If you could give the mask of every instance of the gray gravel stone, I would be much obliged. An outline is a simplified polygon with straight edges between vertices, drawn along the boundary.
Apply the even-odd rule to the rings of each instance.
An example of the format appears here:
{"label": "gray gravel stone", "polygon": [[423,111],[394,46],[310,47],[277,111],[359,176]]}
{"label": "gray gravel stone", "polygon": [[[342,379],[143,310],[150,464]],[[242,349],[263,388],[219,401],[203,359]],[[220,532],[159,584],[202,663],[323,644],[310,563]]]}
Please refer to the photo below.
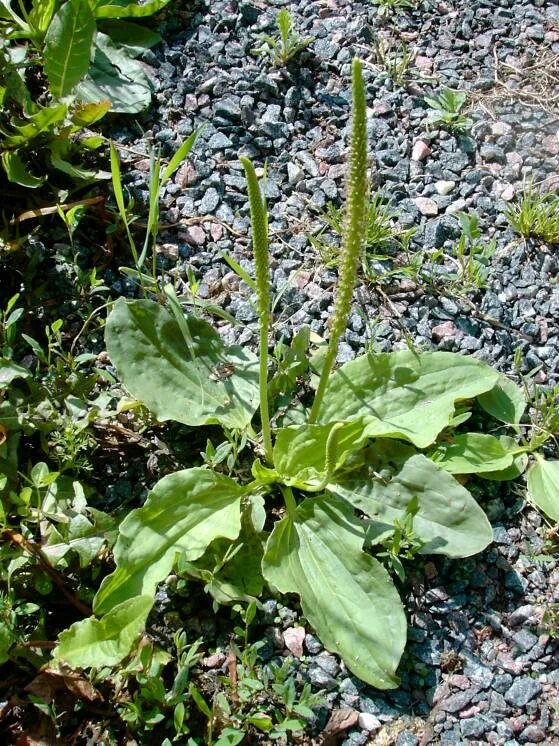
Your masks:
{"label": "gray gravel stone", "polygon": [[223,133],[217,132],[212,135],[209,140],[207,144],[208,148],[213,151],[218,151],[227,149],[233,147],[233,143],[229,137]]}
{"label": "gray gravel stone", "polygon": [[220,200],[220,197],[216,189],[210,187],[204,194],[199,206],[199,210],[200,214],[208,214],[213,213],[219,204]]}
{"label": "gray gravel stone", "polygon": [[528,677],[522,677],[515,680],[509,689],[505,692],[505,698],[507,702],[515,707],[523,707],[543,690],[540,682]]}
{"label": "gray gravel stone", "polygon": [[476,716],[462,720],[460,724],[462,735],[467,738],[478,738],[488,731],[495,727],[496,723],[491,719],[482,715],[476,715]]}
{"label": "gray gravel stone", "polygon": [[467,707],[476,693],[477,695],[478,689],[472,687],[462,691],[452,694],[440,703],[440,709],[452,713],[459,712]]}

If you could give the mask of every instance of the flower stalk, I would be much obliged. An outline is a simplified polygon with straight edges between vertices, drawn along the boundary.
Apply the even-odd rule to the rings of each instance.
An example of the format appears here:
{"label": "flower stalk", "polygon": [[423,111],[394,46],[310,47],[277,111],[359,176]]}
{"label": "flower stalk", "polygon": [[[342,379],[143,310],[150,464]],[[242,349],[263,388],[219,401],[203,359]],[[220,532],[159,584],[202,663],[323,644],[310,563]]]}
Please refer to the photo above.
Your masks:
{"label": "flower stalk", "polygon": [[317,421],[330,373],[335,362],[340,340],[345,330],[351,306],[352,297],[357,275],[359,260],[363,248],[369,199],[369,187],[367,179],[367,143],[365,91],[360,60],[354,58],[352,65],[352,111],[353,117],[350,150],[350,160],[347,178],[346,195],[345,224],[340,257],[339,274],[333,316],[331,321],[329,342],[323,366],[309,420],[311,424]]}
{"label": "flower stalk", "polygon": [[266,207],[252,162],[246,156],[239,158],[244,168],[247,182],[251,218],[253,247],[259,316],[259,382],[260,410],[264,452],[267,462],[272,464],[272,444],[268,402],[268,383],[267,378],[268,356],[268,339],[270,320],[269,244],[268,239],[268,221]]}

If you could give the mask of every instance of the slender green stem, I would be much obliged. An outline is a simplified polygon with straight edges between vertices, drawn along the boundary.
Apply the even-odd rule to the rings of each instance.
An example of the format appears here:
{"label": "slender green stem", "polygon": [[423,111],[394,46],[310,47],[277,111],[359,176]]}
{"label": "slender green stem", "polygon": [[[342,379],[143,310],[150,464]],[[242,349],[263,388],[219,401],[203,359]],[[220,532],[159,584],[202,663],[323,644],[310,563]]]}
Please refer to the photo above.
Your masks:
{"label": "slender green stem", "polygon": [[295,499],[293,495],[292,488],[284,485],[279,485],[283,496],[288,514],[293,521],[296,517],[296,509],[297,507]]}
{"label": "slender green stem", "polygon": [[361,62],[354,58],[352,66],[352,78],[353,122],[351,138],[349,170],[347,180],[347,200],[345,214],[345,226],[340,257],[340,265],[335,304],[328,347],[315,398],[308,422],[313,424],[317,420],[331,370],[335,362],[340,340],[345,330],[351,306],[351,301],[356,280],[359,260],[362,252],[369,198],[369,192],[367,178],[367,144],[365,91],[363,82]]}
{"label": "slender green stem", "polygon": [[268,221],[265,203],[261,193],[254,167],[249,159],[245,157],[240,157],[241,162],[244,168],[247,181],[252,227],[253,247],[259,315],[259,378],[260,408],[264,454],[268,463],[272,463],[272,447],[271,430],[268,403],[268,339],[270,320],[270,291],[269,266]]}
{"label": "slender green stem", "polygon": [[260,409],[264,450],[266,459],[268,463],[272,463],[272,447],[271,430],[268,403],[268,392],[267,369],[268,353],[267,349],[268,341],[268,320],[266,317],[266,327],[261,319],[259,334],[259,346],[260,350],[259,371],[259,383]]}

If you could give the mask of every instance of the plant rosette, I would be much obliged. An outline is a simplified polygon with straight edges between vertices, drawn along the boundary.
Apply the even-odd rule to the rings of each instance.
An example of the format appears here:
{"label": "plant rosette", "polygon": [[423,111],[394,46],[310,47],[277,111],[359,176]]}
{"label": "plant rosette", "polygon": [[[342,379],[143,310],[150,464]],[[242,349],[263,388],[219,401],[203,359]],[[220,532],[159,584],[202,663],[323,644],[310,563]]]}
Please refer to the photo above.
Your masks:
{"label": "plant rosette", "polygon": [[[519,422],[526,405],[521,390],[478,359],[447,352],[400,351],[363,355],[333,370],[338,343],[345,328],[364,238],[367,205],[365,99],[360,62],[353,61],[353,121],[344,232],[335,305],[328,346],[314,400],[304,423],[272,430],[267,401],[268,331],[270,314],[267,215],[252,163],[244,159],[251,210],[260,327],[260,355],[238,346],[227,347],[209,324],[148,299],[116,302],[106,324],[106,349],[126,389],[161,421],[174,420],[192,427],[214,425],[250,433],[255,455],[251,467],[235,479],[210,468],[189,468],[163,477],[152,489],[143,506],[130,512],[122,521],[114,551],[116,570],[104,580],[93,602],[94,616],[77,623],[61,634],[54,658],[79,667],[111,665],[128,654],[149,613],[157,587],[174,568],[206,581],[206,589],[220,602],[258,598],[265,582],[272,591],[298,595],[303,613],[327,649],[340,655],[352,674],[383,690],[398,686],[397,668],[406,643],[406,616],[396,586],[379,558],[389,537],[413,519],[413,534],[418,553],[465,557],[481,551],[492,541],[492,530],[484,511],[455,475],[477,474],[490,479],[513,478],[525,468],[527,449],[511,438],[462,431],[476,402],[494,418],[511,426]],[[556,477],[550,468],[539,468],[531,480],[535,491]],[[258,436],[252,426],[258,407],[261,432]]]}

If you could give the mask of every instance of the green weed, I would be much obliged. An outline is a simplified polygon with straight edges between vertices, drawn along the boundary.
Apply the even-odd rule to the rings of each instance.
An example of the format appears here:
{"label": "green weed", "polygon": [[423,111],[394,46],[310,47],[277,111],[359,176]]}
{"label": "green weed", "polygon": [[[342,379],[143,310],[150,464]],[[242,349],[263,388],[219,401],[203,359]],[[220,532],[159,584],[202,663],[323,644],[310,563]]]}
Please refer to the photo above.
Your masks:
{"label": "green weed", "polygon": [[[487,242],[482,239],[477,216],[460,213],[459,218],[462,231],[459,241],[453,248],[452,253],[447,253],[440,249],[435,250],[430,253],[430,258],[433,263],[447,259],[455,266],[455,271],[445,274],[440,281],[448,293],[459,296],[477,291],[486,287],[490,271],[490,263],[496,247],[496,242],[494,238]],[[431,278],[427,277],[427,281],[432,282]]]}
{"label": "green weed", "polygon": [[[203,128],[203,124],[191,134],[177,150],[167,164],[162,163],[158,150],[152,150],[150,157],[150,165],[148,185],[149,189],[149,203],[147,224],[142,248],[139,253],[131,228],[136,219],[133,210],[133,201],[126,202],[122,183],[120,161],[114,144],[110,142],[110,151],[112,186],[117,207],[117,213],[125,230],[128,244],[133,257],[135,266],[133,270],[129,269],[127,274],[139,282],[145,295],[148,289],[157,291],[157,269],[155,245],[159,227],[160,199],[163,188],[189,154]],[[143,269],[151,249],[151,275],[146,275]]]}
{"label": "green weed", "polygon": [[559,604],[552,604],[546,610],[542,619],[542,623],[548,635],[556,639],[559,638]]}
{"label": "green weed", "polygon": [[559,195],[551,192],[543,193],[530,184],[523,191],[517,203],[506,208],[504,213],[512,228],[524,238],[534,237],[540,239],[549,244],[559,244]]}
{"label": "green weed", "polygon": [[464,92],[446,88],[441,91],[437,97],[425,97],[425,101],[432,110],[427,119],[429,124],[441,126],[451,131],[459,133],[464,132],[470,129],[472,125],[472,121],[461,113],[466,101],[468,95]]}
{"label": "green weed", "polygon": [[406,42],[402,41],[397,43],[380,37],[375,41],[374,48],[375,56],[379,65],[384,69],[393,81],[398,85],[405,85],[412,75],[415,52],[410,50]]}
{"label": "green weed", "polygon": [[[216,605],[240,601],[253,605],[267,584],[280,592],[298,594],[304,614],[328,649],[339,654],[354,675],[381,689],[398,686],[396,671],[406,640],[406,617],[395,586],[379,558],[362,549],[372,536],[385,536],[385,546],[375,549],[398,575],[404,570],[397,556],[412,558],[418,549],[460,558],[483,550],[492,540],[491,526],[481,507],[460,481],[460,474],[477,474],[488,479],[508,479],[524,471],[530,453],[536,460],[527,473],[532,499],[552,516],[555,507],[545,484],[559,466],[508,435],[498,436],[459,429],[470,419],[469,403],[474,400],[497,421],[517,432],[526,404],[522,390],[479,360],[452,353],[410,350],[361,356],[333,371],[340,341],[344,335],[363,253],[368,240],[375,248],[393,239],[390,215],[380,198],[372,202],[375,219],[371,228],[366,143],[366,102],[360,62],[353,61],[353,122],[337,284],[328,342],[323,352],[315,391],[297,389],[291,407],[302,415],[298,425],[277,426],[268,370],[271,310],[267,211],[253,164],[243,157],[249,195],[259,327],[259,356],[240,346],[226,346],[214,329],[197,317],[185,317],[172,288],[166,285],[158,300],[117,301],[106,323],[107,351],[127,390],[161,421],[174,420],[190,427],[213,425],[246,434],[255,456],[247,457],[231,477],[205,465],[167,474],[153,487],[141,508],[131,511],[122,522],[114,550],[116,570],[104,580],[93,601],[95,615],[62,632],[53,659],[84,668],[105,661],[112,666],[128,654],[147,619],[157,586],[175,568],[182,583],[190,577],[201,580]],[[293,350],[277,353],[276,388],[281,378],[289,388],[304,369],[299,358],[309,343],[303,335]],[[238,661],[236,694],[251,703],[262,685],[253,683],[257,651],[247,649]],[[190,695],[213,729],[214,702],[193,686]],[[253,727],[271,731],[270,721],[249,710]],[[466,240],[477,240],[475,222],[465,221]],[[107,635],[125,627],[127,633],[107,648]],[[339,589],[356,602],[340,612]],[[279,681],[286,702],[293,701],[292,686]],[[288,733],[293,726],[283,721],[279,725]]]}
{"label": "green weed", "polygon": [[314,40],[313,36],[301,38],[295,29],[292,16],[286,8],[282,8],[277,14],[276,21],[278,32],[276,38],[266,34],[259,34],[260,43],[258,47],[252,50],[252,54],[263,57],[268,57],[274,66],[285,66],[297,55],[303,50],[307,48]]}
{"label": "green weed", "polygon": [[[406,251],[414,229],[406,231],[396,228],[398,213],[392,206],[391,202],[382,193],[376,192],[369,201],[365,222],[364,245],[360,260],[362,271],[368,281],[378,281],[380,277],[373,267],[373,262],[385,260],[399,250]],[[338,236],[342,236],[344,231],[344,214],[342,209],[329,203],[322,218],[326,224],[316,236],[308,236],[311,243],[319,251],[322,261],[328,266],[337,266],[339,261],[340,248],[322,237],[328,229]],[[410,274],[415,277],[418,270],[410,264],[393,270],[387,270],[382,276],[383,280],[394,274]]]}
{"label": "green weed", "polygon": [[385,17],[396,13],[401,13],[407,10],[414,10],[417,6],[417,0],[372,0],[373,4],[378,7],[378,12],[380,17]]}

